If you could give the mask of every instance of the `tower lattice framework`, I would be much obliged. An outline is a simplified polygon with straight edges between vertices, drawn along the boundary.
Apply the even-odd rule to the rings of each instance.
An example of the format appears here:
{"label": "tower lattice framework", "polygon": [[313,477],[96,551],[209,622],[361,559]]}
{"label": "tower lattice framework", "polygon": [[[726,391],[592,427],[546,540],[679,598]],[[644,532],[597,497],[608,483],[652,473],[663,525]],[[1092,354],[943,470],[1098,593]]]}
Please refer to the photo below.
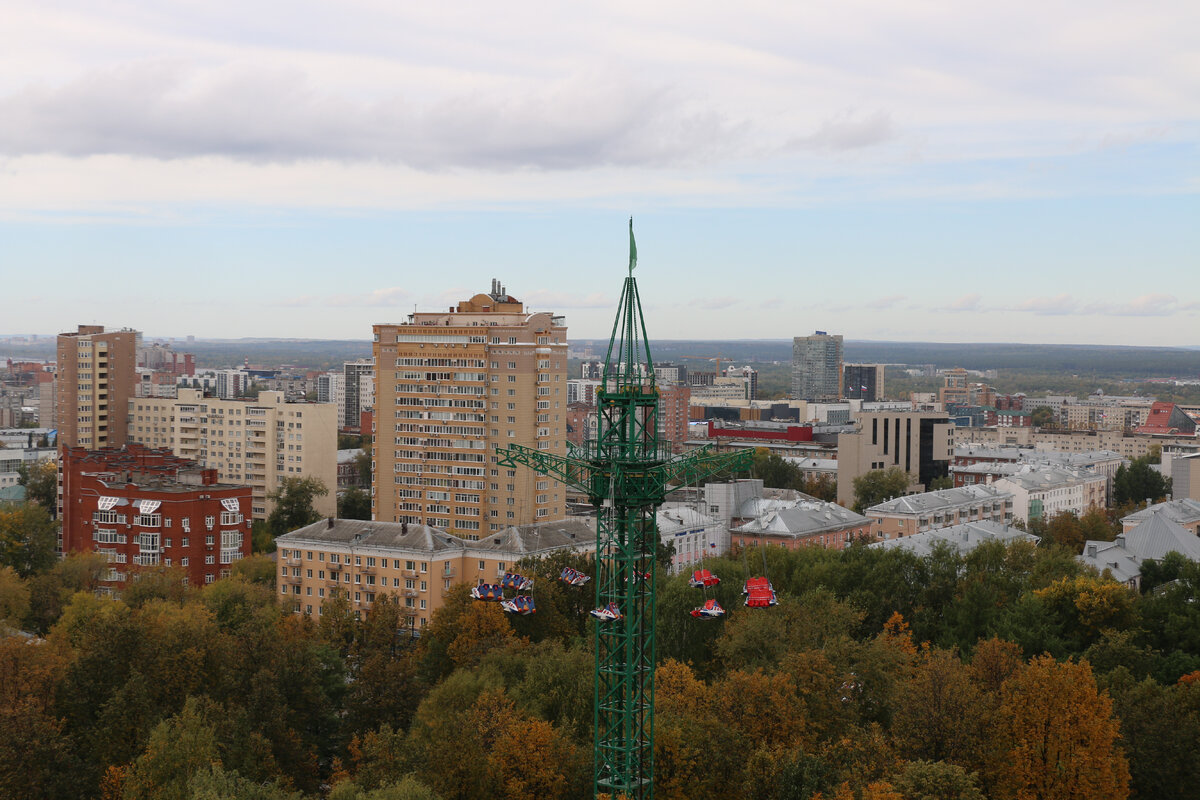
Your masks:
{"label": "tower lattice framework", "polygon": [[653,797],[654,779],[655,604],[656,556],[659,539],[655,514],[671,485],[696,485],[717,472],[747,470],[753,457],[750,450],[720,455],[707,448],[676,456],[659,436],[659,400],[636,280],[633,276],[637,253],[630,221],[630,262],[606,356],[601,387],[596,394],[599,419],[597,437],[564,457],[514,445],[501,452],[500,466],[524,465],[586,493],[597,512],[596,604],[600,609],[614,604],[623,617],[594,624],[594,796],[648,800]]}

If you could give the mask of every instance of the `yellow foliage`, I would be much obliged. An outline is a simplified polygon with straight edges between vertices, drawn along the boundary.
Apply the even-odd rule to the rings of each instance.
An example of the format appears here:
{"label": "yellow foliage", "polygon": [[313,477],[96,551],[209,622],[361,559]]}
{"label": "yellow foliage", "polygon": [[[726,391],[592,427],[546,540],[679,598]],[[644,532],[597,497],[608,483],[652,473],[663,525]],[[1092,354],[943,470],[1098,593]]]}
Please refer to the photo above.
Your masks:
{"label": "yellow foliage", "polygon": [[1007,739],[1007,751],[993,767],[998,791],[993,795],[999,800],[1035,798],[1039,800],[1123,800],[1128,796],[1130,775],[1127,760],[1116,743],[1120,733],[1109,696],[1098,691],[1088,663],[1058,663],[1048,655],[1033,659],[1029,665],[1015,673],[1004,686],[1004,696],[999,711],[999,734]]}

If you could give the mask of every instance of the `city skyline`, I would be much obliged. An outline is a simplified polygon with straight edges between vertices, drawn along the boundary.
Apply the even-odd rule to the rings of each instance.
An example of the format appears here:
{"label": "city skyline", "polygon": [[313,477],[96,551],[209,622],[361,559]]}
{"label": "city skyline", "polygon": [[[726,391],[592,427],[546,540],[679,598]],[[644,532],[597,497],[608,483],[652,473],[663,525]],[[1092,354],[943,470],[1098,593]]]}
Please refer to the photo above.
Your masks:
{"label": "city skyline", "polygon": [[80,321],[125,325],[167,336],[364,339],[371,325],[448,305],[499,278],[527,306],[566,315],[575,339],[605,339],[625,262],[624,219],[634,215],[648,324],[655,339],[784,339],[820,328],[860,340],[1195,345],[1200,276],[1192,266],[1198,249],[1200,93],[1195,88],[1197,7],[1176,3],[1169,11],[1096,3],[1087,12],[1028,4],[956,11],[868,2],[843,7],[757,6],[733,10],[668,4],[560,10],[531,3],[510,4],[502,17],[480,9],[396,9],[361,1],[333,11],[318,4],[170,9],[134,3],[117,10],[76,3],[13,9],[0,72],[0,242],[8,298],[4,333],[67,331]]}

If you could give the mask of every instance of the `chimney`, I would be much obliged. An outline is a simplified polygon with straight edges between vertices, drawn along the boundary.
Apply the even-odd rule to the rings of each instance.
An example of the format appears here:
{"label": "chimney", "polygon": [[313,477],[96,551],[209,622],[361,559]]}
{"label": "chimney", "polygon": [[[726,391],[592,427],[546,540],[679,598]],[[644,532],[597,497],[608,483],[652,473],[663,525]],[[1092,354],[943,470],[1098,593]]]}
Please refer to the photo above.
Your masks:
{"label": "chimney", "polygon": [[407,534],[408,530],[408,524],[409,523],[406,522],[402,523],[402,535]]}
{"label": "chimney", "polygon": [[335,524],[335,520],[332,516],[327,519],[327,526],[328,530],[333,528]]}

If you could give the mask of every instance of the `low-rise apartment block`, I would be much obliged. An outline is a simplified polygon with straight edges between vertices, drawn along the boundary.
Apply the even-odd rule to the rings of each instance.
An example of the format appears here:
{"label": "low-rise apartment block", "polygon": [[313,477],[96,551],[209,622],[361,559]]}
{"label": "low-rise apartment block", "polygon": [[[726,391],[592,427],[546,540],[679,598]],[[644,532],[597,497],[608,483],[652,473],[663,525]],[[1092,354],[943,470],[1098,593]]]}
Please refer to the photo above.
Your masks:
{"label": "low-rise apartment block", "polygon": [[348,598],[357,616],[367,613],[382,594],[396,595],[413,628],[423,627],[455,586],[463,584],[495,583],[522,558],[544,556],[563,550],[595,552],[596,532],[584,521],[567,520],[510,527],[471,542],[436,528],[418,524],[329,518],[277,537],[279,595],[284,607],[297,613],[320,615],[322,602],[340,592]]}
{"label": "low-rise apartment block", "polygon": [[1092,508],[1106,508],[1107,477],[1091,471],[1049,466],[1025,465],[1018,473],[996,480],[992,485],[1013,495],[1013,519],[1027,523],[1034,519],[1049,519],[1061,513],[1070,512],[1081,515]]}
{"label": "low-rise apartment block", "polygon": [[992,486],[976,485],[903,496],[870,507],[865,511],[871,519],[874,539],[888,540],[971,522],[989,521],[1003,525],[1011,521],[1013,513],[1013,495]]}
{"label": "low-rise apartment block", "polygon": [[318,477],[330,492],[314,501],[315,510],[326,517],[336,514],[337,464],[337,430],[336,407],[332,404],[288,403],[281,392],[261,392],[256,400],[226,400],[205,396],[197,389],[180,389],[176,398],[133,398],[128,405],[129,440],[151,447],[168,447],[176,454],[217,470],[221,481],[249,485],[253,493],[252,518],[265,519],[274,508],[269,496],[288,478]]}

